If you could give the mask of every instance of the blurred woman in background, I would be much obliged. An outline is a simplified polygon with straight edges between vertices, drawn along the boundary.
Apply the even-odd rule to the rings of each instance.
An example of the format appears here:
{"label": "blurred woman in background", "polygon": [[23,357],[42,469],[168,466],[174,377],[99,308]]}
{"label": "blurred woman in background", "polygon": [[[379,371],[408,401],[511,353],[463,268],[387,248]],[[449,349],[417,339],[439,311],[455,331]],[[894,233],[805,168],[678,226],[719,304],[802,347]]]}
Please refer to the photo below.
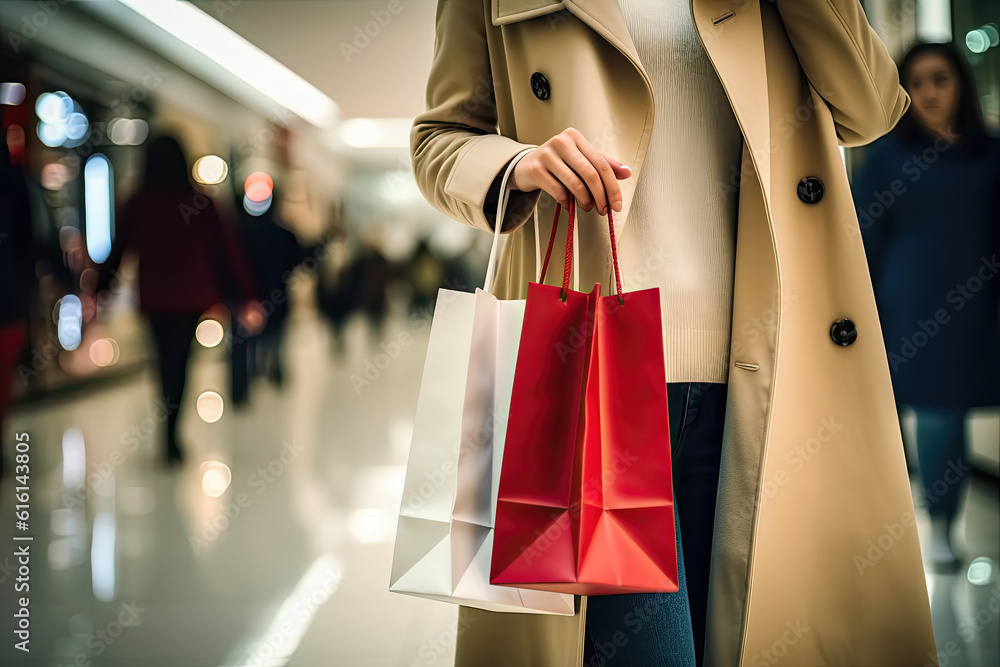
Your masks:
{"label": "blurred woman in background", "polygon": [[256,288],[248,258],[234,228],[223,221],[210,198],[194,189],[189,179],[190,170],[180,143],[172,136],[160,136],[148,144],[142,185],[126,204],[118,217],[119,230],[112,255],[104,266],[107,282],[125,253],[133,253],[138,257],[139,309],[148,317],[156,345],[162,396],[167,412],[163,455],[168,463],[180,463],[184,455],[177,434],[180,407],[182,403],[190,345],[200,318],[209,307],[232,300],[245,302],[244,317],[252,330],[260,318]]}
{"label": "blurred woman in background", "polygon": [[899,67],[901,81],[913,104],[892,132],[873,143],[866,162],[854,180],[853,190],[880,315],[897,404],[916,410],[918,463],[933,528],[932,558],[940,567],[957,564],[949,537],[967,470],[965,423],[969,408],[1000,405],[1000,252],[1000,140],[986,133],[973,78],[966,63],[951,44],[919,42],[908,51]]}

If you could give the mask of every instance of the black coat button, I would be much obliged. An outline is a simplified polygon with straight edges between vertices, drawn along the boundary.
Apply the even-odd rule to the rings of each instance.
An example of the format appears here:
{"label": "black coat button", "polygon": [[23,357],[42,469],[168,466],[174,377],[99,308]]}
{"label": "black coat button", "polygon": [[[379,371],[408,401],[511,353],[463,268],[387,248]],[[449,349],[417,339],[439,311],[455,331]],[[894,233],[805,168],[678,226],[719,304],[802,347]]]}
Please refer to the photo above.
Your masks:
{"label": "black coat button", "polygon": [[832,324],[830,334],[833,341],[837,344],[845,347],[851,345],[857,338],[858,334],[856,326],[852,321],[846,319],[842,319],[836,321]]}
{"label": "black coat button", "polygon": [[800,200],[808,204],[813,204],[818,202],[822,199],[824,192],[824,187],[822,182],[819,178],[812,176],[801,178],[798,184],[797,189],[797,193]]}
{"label": "black coat button", "polygon": [[532,91],[539,100],[547,100],[550,95],[550,86],[546,77],[541,72],[534,72],[530,78],[530,83]]}

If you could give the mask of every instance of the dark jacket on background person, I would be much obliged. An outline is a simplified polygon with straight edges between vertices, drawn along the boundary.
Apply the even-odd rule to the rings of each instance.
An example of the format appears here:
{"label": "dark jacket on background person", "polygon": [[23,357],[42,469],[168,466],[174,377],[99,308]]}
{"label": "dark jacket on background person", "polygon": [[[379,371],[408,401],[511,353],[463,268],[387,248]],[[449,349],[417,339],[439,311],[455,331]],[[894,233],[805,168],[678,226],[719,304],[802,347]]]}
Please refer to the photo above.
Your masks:
{"label": "dark jacket on background person", "polygon": [[1000,214],[1000,139],[991,136],[981,148],[936,139],[921,131],[915,144],[903,140],[899,132],[892,132],[874,143],[852,187],[862,229],[896,398],[899,404],[928,407],[976,407],[1000,405]]}
{"label": "dark jacket on background person", "polygon": [[260,289],[261,297],[266,304],[267,326],[278,326],[287,318],[289,311],[289,296],[286,283],[291,273],[307,256],[307,252],[300,246],[294,233],[280,224],[270,210],[260,217],[242,216],[241,223],[242,236],[248,249],[256,281]]}
{"label": "dark jacket on background person", "polygon": [[138,254],[139,308],[143,313],[157,315],[203,312],[213,305],[229,301],[249,301],[259,296],[246,250],[237,232],[222,218],[211,200],[191,189],[142,188],[126,203],[118,218],[119,233],[112,256],[106,264],[106,272],[116,268],[123,254],[131,251]]}
{"label": "dark jacket on background person", "polygon": [[390,277],[390,264],[377,247],[363,244],[354,260],[347,269],[347,284],[354,307],[376,322],[381,322],[385,317],[387,306],[386,290]]}

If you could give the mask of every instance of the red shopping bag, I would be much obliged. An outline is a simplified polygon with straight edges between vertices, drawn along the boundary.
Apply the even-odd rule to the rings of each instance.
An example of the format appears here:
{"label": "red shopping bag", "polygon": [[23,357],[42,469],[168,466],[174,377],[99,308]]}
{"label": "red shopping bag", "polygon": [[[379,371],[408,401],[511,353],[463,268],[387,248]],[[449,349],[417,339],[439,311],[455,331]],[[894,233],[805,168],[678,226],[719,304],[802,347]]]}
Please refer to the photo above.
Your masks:
{"label": "red shopping bag", "polygon": [[[617,294],[601,297],[599,284],[589,294],[569,290],[575,206],[570,206],[563,288],[530,282],[516,365],[497,504],[490,583],[585,595],[678,591],[668,414],[659,292],[658,288],[622,293],[612,214],[608,215]],[[545,262],[546,268],[554,237],[555,223]]]}

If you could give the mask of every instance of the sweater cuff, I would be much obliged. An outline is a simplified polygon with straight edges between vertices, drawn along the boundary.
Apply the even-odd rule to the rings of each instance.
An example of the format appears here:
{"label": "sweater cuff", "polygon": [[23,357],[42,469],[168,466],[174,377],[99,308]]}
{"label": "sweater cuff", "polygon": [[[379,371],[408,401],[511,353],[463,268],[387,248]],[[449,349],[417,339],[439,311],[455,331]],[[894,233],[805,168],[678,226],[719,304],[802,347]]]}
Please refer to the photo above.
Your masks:
{"label": "sweater cuff", "polygon": [[[496,206],[495,200],[491,211],[487,213],[486,200],[491,187],[513,158],[524,149],[538,147],[532,144],[525,144],[501,135],[486,135],[469,141],[463,149],[444,188],[445,193],[474,207],[474,217],[470,222],[476,227],[492,233]],[[524,193],[512,191],[501,230],[513,229],[525,221],[533,205],[527,202],[536,202],[541,192]]]}
{"label": "sweater cuff", "polygon": [[[514,230],[526,221],[530,216],[541,194],[540,189],[529,192],[514,190],[508,187],[509,193],[507,206],[501,228],[502,233]],[[491,184],[483,206],[483,212],[491,231],[495,230],[495,218],[501,192],[501,186],[503,175],[512,164],[526,156],[525,154],[513,158],[503,165]]]}

